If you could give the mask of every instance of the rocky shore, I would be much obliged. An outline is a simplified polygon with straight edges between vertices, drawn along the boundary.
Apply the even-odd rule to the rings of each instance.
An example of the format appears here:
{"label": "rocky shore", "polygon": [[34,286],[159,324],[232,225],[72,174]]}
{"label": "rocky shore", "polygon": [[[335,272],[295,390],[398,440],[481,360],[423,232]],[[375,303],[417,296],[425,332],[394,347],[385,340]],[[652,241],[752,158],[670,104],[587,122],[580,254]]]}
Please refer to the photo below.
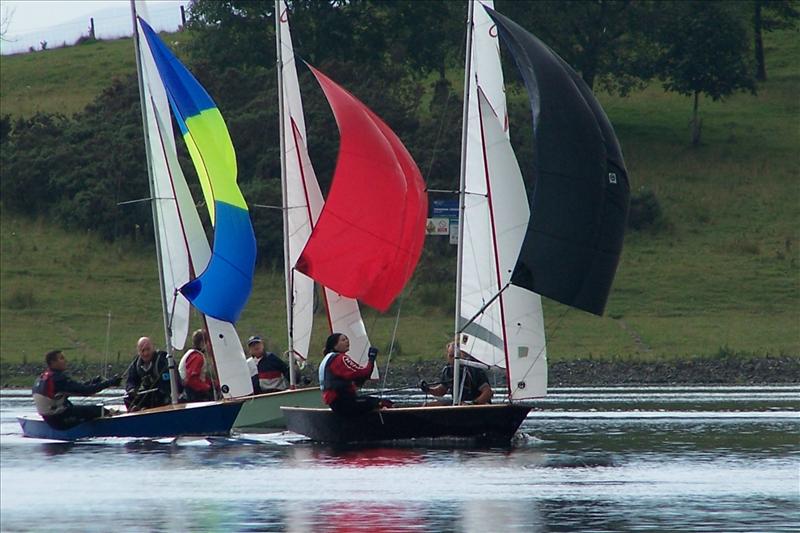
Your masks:
{"label": "rocky shore", "polygon": [[[800,384],[800,357],[788,356],[777,356],[749,357],[736,355],[723,357],[703,357],[657,361],[623,360],[601,360],[581,359],[559,362],[551,362],[549,366],[549,387],[592,386],[641,386],[700,385],[765,385]],[[396,388],[415,385],[422,379],[432,382],[437,380],[443,363],[438,361],[408,362],[392,362],[389,370],[386,383],[387,388]],[[2,364],[0,366],[0,383],[4,387],[29,387],[43,368],[37,364]],[[72,375],[79,379],[89,379],[99,373],[99,364],[72,363],[69,370]],[[128,365],[112,365],[108,374],[123,373]],[[310,364],[303,374],[316,378],[316,367]],[[504,375],[498,374],[496,378],[498,384],[504,383]],[[379,359],[382,372],[386,362]]]}

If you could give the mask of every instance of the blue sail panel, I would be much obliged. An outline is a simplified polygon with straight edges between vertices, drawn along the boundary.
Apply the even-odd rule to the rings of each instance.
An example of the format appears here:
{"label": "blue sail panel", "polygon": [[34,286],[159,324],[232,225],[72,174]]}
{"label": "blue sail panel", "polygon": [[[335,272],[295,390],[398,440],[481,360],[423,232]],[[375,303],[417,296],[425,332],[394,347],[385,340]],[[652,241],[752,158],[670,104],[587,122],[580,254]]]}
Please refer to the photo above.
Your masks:
{"label": "blue sail panel", "polygon": [[237,321],[249,297],[252,287],[252,281],[256,256],[256,242],[248,212],[224,202],[216,202],[217,218],[212,258],[204,272],[198,277],[183,286],[180,290],[195,307],[208,316],[233,323]]}

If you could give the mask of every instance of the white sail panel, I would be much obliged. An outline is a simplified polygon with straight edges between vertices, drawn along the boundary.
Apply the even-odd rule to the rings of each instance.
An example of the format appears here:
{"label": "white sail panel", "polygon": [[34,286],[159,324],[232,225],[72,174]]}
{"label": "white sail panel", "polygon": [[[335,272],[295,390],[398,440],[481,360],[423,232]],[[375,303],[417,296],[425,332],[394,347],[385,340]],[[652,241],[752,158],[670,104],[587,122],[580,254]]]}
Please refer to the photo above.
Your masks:
{"label": "white sail panel", "polygon": [[500,57],[499,39],[496,26],[482,6],[494,9],[494,0],[470,0],[475,2],[473,17],[473,36],[470,87],[470,118],[478,113],[478,102],[476,96],[476,85],[480,86],[495,113],[499,118],[504,131],[508,134],[508,123],[504,81]]}
{"label": "white sail panel", "polygon": [[205,316],[208,334],[222,392],[224,398],[238,397],[253,394],[253,387],[241,342],[235,329],[231,323]]}
{"label": "white sail panel", "polygon": [[[286,4],[281,1],[280,28],[283,93],[283,117],[285,145],[284,163],[285,167],[288,229],[286,237],[289,241],[289,266],[295,264],[307,241],[324,205],[324,201],[308,152],[304,117]],[[365,363],[369,342],[357,302],[351,299],[343,297],[332,291],[326,290],[325,294],[327,310],[332,331],[343,333],[351,340],[350,355],[359,362]],[[314,281],[298,271],[292,271],[292,333],[295,352],[304,358],[308,356],[313,322]]]}
{"label": "white sail panel", "polygon": [[507,366],[511,399],[531,398],[546,395],[546,346],[540,296],[526,289],[509,284],[511,275],[522,245],[530,214],[524,182],[510,143],[503,130],[499,118],[494,115],[491,106],[479,87],[478,97],[485,152],[485,161],[490,191],[490,199],[495,208],[492,213],[493,217],[500,287],[507,287],[490,306],[494,316],[500,314],[501,328],[507,355]]}
{"label": "white sail panel", "polygon": [[479,108],[477,88],[479,84],[495,115],[503,117],[505,123],[506,103],[497,32],[493,22],[480,4],[493,8],[493,1],[471,0],[476,3],[473,8],[473,35],[469,81],[469,103],[467,119],[467,133],[464,211],[463,215],[464,235],[462,246],[461,325],[474,318],[465,331],[467,338],[461,349],[488,365],[505,367],[505,344],[499,302],[495,302],[476,317],[481,310],[498,292],[503,285],[498,278],[497,252],[489,202],[489,185],[484,157],[484,145]]}
{"label": "white sail panel", "polygon": [[508,372],[510,397],[515,400],[529,399],[546,396],[548,373],[546,346],[541,300],[539,295],[521,287],[510,285],[502,295],[502,302],[505,319],[505,327],[508,346]]}

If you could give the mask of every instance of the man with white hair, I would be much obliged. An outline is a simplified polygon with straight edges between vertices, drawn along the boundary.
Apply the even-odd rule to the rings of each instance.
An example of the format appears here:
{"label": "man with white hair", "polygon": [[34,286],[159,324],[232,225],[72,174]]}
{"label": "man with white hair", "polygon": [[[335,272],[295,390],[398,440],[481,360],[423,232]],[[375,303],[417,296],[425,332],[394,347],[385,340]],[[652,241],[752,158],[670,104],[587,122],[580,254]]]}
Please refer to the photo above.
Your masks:
{"label": "man with white hair", "polygon": [[141,336],[137,343],[137,354],[127,370],[125,403],[129,411],[133,411],[171,404],[170,392],[170,380],[167,353],[163,351],[156,351],[150,338]]}

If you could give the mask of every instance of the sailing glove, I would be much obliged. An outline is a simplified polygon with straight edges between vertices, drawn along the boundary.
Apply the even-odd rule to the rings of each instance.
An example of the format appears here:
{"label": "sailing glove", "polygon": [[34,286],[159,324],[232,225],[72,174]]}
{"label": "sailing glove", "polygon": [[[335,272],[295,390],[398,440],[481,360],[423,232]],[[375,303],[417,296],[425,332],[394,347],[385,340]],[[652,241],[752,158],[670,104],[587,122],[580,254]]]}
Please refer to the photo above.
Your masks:
{"label": "sailing glove", "polygon": [[374,362],[376,360],[378,353],[378,349],[374,347],[370,347],[368,351],[368,356],[369,360]]}

